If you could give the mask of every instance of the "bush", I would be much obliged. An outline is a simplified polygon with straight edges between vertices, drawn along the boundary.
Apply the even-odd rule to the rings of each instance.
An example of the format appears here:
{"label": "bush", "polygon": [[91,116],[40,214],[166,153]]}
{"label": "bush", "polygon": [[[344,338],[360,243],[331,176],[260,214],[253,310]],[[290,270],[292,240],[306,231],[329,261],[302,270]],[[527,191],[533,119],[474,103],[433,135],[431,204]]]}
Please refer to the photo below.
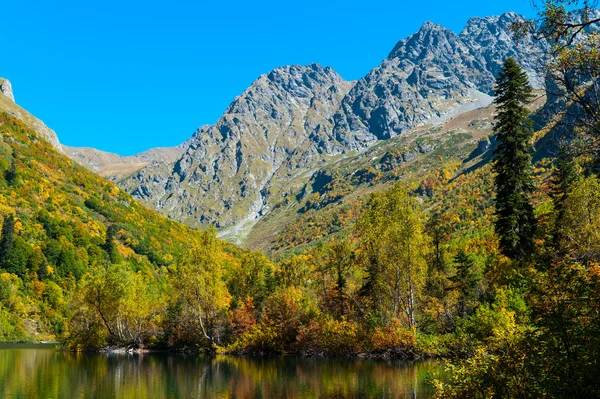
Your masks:
{"label": "bush", "polygon": [[415,331],[403,327],[399,319],[393,319],[392,321],[381,327],[376,327],[371,335],[371,349],[374,351],[381,352],[389,350],[408,352],[414,350],[416,341],[416,336]]}
{"label": "bush", "polygon": [[340,320],[336,320],[331,317],[327,316],[326,317],[314,319],[306,326],[301,329],[298,335],[298,344],[304,351],[327,355],[349,355],[361,351],[362,347],[359,337],[359,330],[357,325],[344,319]]}

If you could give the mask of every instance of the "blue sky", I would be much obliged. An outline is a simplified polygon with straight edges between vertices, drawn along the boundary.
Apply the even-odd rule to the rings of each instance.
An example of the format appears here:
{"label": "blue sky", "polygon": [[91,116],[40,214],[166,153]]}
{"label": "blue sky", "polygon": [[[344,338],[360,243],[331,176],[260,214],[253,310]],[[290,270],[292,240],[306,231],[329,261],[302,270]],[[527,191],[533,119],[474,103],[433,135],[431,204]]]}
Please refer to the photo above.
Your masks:
{"label": "blue sky", "polygon": [[125,155],[133,154],[152,147],[177,145],[189,138],[198,126],[215,122],[234,97],[238,95],[261,74],[281,65],[319,63],[332,67],[348,80],[358,79],[383,60],[397,41],[416,31],[427,19],[459,32],[470,16],[496,15],[506,11],[515,11],[530,17],[534,15],[529,0],[359,1],[306,0],[301,2],[287,1],[129,1],[125,0],[53,1],[7,0],[2,6],[0,75],[11,80],[17,102],[55,130],[63,143],[76,146],[88,146]]}

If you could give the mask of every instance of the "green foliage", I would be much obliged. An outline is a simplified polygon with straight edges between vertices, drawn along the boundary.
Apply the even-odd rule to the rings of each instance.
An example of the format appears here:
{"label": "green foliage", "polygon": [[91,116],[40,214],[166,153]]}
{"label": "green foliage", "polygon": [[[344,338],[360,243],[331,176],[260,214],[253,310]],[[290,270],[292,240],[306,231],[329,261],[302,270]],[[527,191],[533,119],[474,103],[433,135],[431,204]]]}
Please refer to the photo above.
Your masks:
{"label": "green foliage", "polygon": [[[20,280],[19,289],[15,294],[28,312],[12,312],[2,307],[2,323],[11,333],[2,334],[3,340],[43,339],[52,340],[65,338],[69,334],[69,340],[77,340],[76,335],[81,333],[82,341],[95,343],[89,347],[97,347],[99,342],[106,342],[106,326],[91,317],[87,328],[70,331],[70,321],[78,310],[71,302],[78,296],[87,273],[125,262],[136,271],[160,275],[166,273],[161,267],[173,264],[179,256],[200,243],[203,234],[165,218],[137,203],[133,198],[102,178],[77,165],[40,138],[22,122],[3,112],[0,116],[0,170],[6,179],[0,186],[0,215],[4,219],[2,236],[0,240],[0,272],[10,272]],[[164,282],[156,288],[165,293],[166,286]],[[232,247],[218,249],[224,253],[230,251]],[[27,318],[31,321],[25,325],[23,319]],[[74,323],[79,327],[86,324]]]}
{"label": "green foliage", "polygon": [[482,277],[475,269],[475,264],[471,256],[462,249],[461,248],[454,258],[456,274],[449,279],[454,284],[453,289],[457,290],[460,294],[459,305],[459,315],[463,317],[476,305],[478,297],[477,287]]}
{"label": "green foliage", "polygon": [[16,167],[15,159],[13,158],[11,163],[8,169],[6,169],[4,173],[4,177],[8,186],[14,186],[17,182],[18,175]]}
{"label": "green foliage", "polygon": [[374,195],[367,204],[366,209],[358,223],[358,233],[361,238],[359,248],[366,266],[367,279],[362,289],[363,295],[368,298],[371,309],[385,319],[400,318],[406,321],[408,327],[416,327],[415,314],[418,300],[425,282],[426,265],[425,256],[428,243],[423,235],[423,226],[420,217],[417,203],[401,185],[397,185],[389,191],[380,195]]}
{"label": "green foliage", "polygon": [[496,214],[498,218],[495,225],[496,232],[500,239],[500,248],[505,255],[514,259],[522,259],[532,255],[534,248],[535,218],[529,196],[533,190],[531,159],[532,122],[529,118],[529,110],[524,106],[533,100],[532,90],[526,74],[514,59],[507,58],[495,86],[496,98],[494,103],[499,107],[494,130],[498,143],[495,153],[494,163],[496,194]]}

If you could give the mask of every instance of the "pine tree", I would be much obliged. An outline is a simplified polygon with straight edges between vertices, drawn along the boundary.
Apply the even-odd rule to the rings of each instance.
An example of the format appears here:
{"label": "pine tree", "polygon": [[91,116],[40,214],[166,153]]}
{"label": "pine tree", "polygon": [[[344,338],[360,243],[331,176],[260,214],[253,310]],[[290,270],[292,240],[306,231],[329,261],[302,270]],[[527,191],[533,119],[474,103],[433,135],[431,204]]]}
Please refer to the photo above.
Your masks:
{"label": "pine tree", "polygon": [[119,231],[120,231],[121,227],[116,224],[111,224],[107,229],[106,236],[106,240],[104,245],[104,249],[105,249],[109,257],[111,263],[115,264],[120,262],[123,260],[122,257],[118,251],[117,245],[115,244],[115,240]]}
{"label": "pine tree", "polygon": [[23,238],[15,235],[15,220],[14,216],[10,215],[4,218],[4,222],[2,228],[2,237],[0,240],[0,266],[8,272],[19,275],[21,277],[25,276],[28,261],[31,256],[33,251],[29,244],[27,244]]}
{"label": "pine tree", "polygon": [[579,176],[577,171],[577,167],[567,143],[560,143],[556,161],[556,168],[552,178],[552,189],[551,194],[556,209],[560,211],[561,206],[565,199],[573,184],[578,180]]}
{"label": "pine tree", "polygon": [[9,254],[12,250],[14,246],[15,234],[15,221],[14,216],[9,215],[4,218],[2,229],[2,237],[0,241],[0,262],[2,267],[6,268],[6,264],[5,260],[7,259]]}
{"label": "pine tree", "polygon": [[498,143],[493,164],[496,175],[495,179],[496,197],[495,203],[497,219],[495,229],[500,241],[500,248],[503,254],[513,259],[525,259],[534,251],[534,237],[536,222],[529,196],[533,190],[531,159],[531,141],[533,134],[532,125],[526,105],[533,100],[533,93],[526,74],[513,58],[507,58],[496,82],[496,98],[494,102],[498,108],[494,130]]}
{"label": "pine tree", "polygon": [[459,300],[459,314],[462,318],[466,315],[470,303],[477,299],[477,286],[482,277],[474,269],[475,264],[472,257],[462,249],[454,256],[454,261],[456,265],[456,274],[449,279],[455,284],[454,289],[458,291],[460,295]]}
{"label": "pine tree", "polygon": [[6,181],[9,186],[13,186],[15,185],[17,181],[18,175],[16,167],[15,159],[13,158],[11,163],[8,169],[4,171],[4,176]]}

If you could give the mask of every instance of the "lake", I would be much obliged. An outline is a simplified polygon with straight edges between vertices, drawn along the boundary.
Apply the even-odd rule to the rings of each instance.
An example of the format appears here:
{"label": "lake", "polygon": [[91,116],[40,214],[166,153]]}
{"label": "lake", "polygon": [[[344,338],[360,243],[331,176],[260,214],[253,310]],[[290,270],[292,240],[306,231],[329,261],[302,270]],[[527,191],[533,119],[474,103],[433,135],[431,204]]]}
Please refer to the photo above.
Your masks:
{"label": "lake", "polygon": [[441,368],[436,362],[409,362],[354,359],[320,359],[291,357],[257,358],[226,356],[209,357],[194,355],[163,353],[135,354],[92,354],[62,352],[50,345],[0,344],[0,398],[50,399],[56,398],[235,398],[426,398],[431,396],[431,389],[427,383],[428,374]]}

